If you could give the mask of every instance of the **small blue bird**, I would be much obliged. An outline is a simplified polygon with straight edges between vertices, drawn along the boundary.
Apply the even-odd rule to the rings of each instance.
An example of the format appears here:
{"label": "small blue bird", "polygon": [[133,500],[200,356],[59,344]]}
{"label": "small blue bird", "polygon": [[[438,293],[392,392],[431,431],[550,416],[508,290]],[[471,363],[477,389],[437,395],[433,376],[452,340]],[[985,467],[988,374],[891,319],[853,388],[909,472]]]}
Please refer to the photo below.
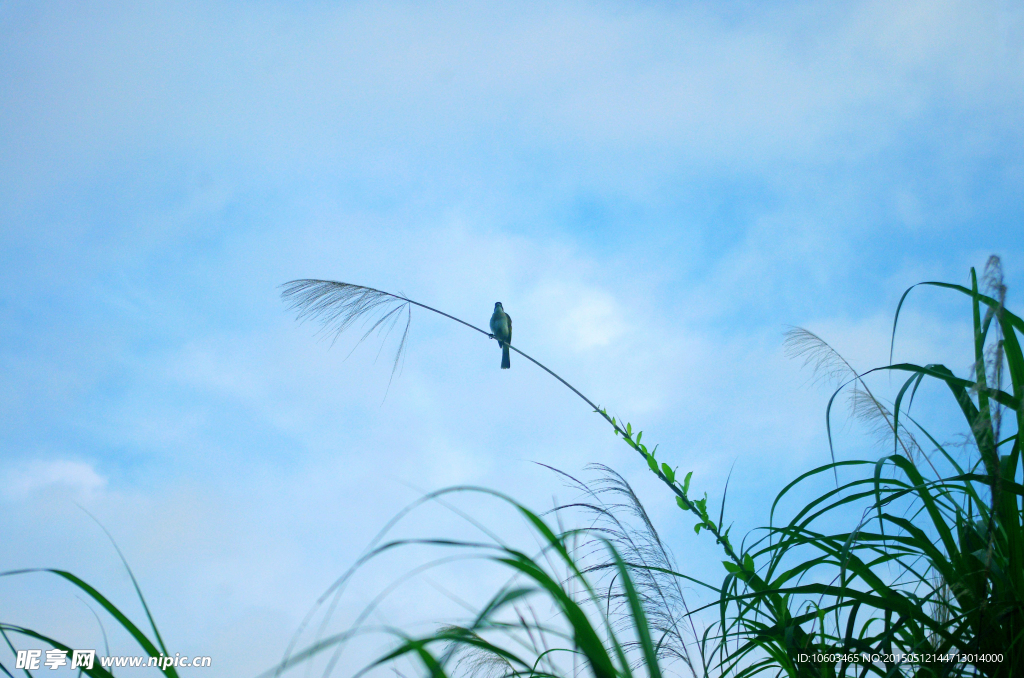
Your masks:
{"label": "small blue bird", "polygon": [[496,302],[493,314],[490,320],[490,326],[492,337],[498,341],[502,349],[502,356],[501,369],[510,369],[510,356],[509,345],[511,341],[512,323],[510,316],[505,313],[501,302]]}

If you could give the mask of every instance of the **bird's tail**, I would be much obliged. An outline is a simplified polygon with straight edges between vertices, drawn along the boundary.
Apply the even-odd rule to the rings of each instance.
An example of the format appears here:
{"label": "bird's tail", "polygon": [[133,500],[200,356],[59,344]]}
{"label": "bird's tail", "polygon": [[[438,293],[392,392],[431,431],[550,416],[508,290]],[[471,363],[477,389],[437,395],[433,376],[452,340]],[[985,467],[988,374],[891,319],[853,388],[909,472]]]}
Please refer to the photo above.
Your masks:
{"label": "bird's tail", "polygon": [[501,369],[510,369],[510,355],[509,346],[506,344],[502,344],[502,356]]}

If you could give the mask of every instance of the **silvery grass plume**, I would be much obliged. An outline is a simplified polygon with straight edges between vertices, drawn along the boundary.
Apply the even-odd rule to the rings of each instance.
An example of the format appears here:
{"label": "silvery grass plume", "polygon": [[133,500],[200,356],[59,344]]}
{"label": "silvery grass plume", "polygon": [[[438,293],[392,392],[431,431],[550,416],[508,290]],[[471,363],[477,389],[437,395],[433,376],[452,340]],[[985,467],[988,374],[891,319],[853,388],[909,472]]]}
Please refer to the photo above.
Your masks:
{"label": "silvery grass plume", "polygon": [[[567,481],[569,486],[583,493],[580,501],[556,509],[582,509],[593,523],[585,534],[597,534],[609,541],[630,565],[636,594],[642,603],[652,632],[658,639],[658,657],[669,664],[682,663],[690,675],[698,676],[687,646],[697,645],[706,672],[707,662],[693,618],[682,591],[679,578],[674,573],[679,571],[672,554],[662,540],[642,503],[631,486],[622,475],[604,464],[591,464],[586,469],[598,474],[595,480],[583,481],[556,469]],[[618,628],[625,629],[630,623],[627,597],[615,580],[615,563],[605,558],[599,540],[590,540],[580,547],[598,557],[584,562],[583,574],[606,575],[606,580],[595,582],[604,586],[609,607]],[[629,644],[630,649],[636,649],[635,644]]]}
{"label": "silvery grass plume", "polygon": [[297,320],[317,319],[321,327],[320,331],[331,336],[332,346],[342,333],[358,320],[363,319],[363,325],[373,322],[360,339],[357,346],[375,331],[379,334],[384,330],[384,342],[405,312],[405,326],[393,362],[391,376],[392,380],[405,350],[411,324],[411,302],[402,297],[370,288],[339,282],[316,280],[294,280],[283,285],[282,297],[288,304],[288,309],[297,311]]}
{"label": "silvery grass plume", "polygon": [[[579,513],[590,524],[576,532],[570,552],[578,564],[578,574],[569,571],[560,586],[576,598],[582,589],[575,577],[591,577],[590,582],[599,593],[598,603],[615,632],[626,638],[636,622],[629,594],[641,604],[655,645],[655,652],[662,675],[681,675],[676,672],[666,673],[670,668],[683,667],[683,676],[708,675],[709,661],[682,590],[677,565],[632,487],[619,473],[602,464],[591,464],[586,469],[597,474],[596,479],[585,481],[545,464],[538,464],[559,474],[570,488],[581,493],[578,501],[557,506],[550,511],[561,519],[568,512]],[[505,678],[516,674],[507,659],[481,646],[452,643],[463,675],[479,678]],[[640,640],[623,640],[621,647],[631,658],[631,667],[635,670],[642,668],[645,661]],[[608,544],[627,563],[632,580],[632,592],[626,591],[620,578],[615,559],[609,557]],[[700,651],[701,671],[697,670],[688,648],[692,644]],[[528,626],[524,620],[537,614],[531,609],[518,612],[523,628]],[[538,634],[533,646],[536,651],[542,650],[543,636]]]}
{"label": "silvery grass plume", "polygon": [[[987,293],[999,303],[996,307],[988,307],[983,323],[984,327],[991,327],[995,333],[995,341],[991,342],[983,359],[975,363],[974,368],[977,383],[985,383],[977,378],[979,369],[983,373],[988,372],[987,383],[991,384],[998,390],[1002,390],[1005,368],[1004,360],[1003,321],[1007,288],[1004,281],[1000,258],[993,254],[987,261],[983,276],[983,280]],[[1000,432],[1002,420],[1002,408],[996,406],[992,413],[996,440],[1000,440]],[[997,321],[993,327],[991,322],[994,317]]]}
{"label": "silvery grass plume", "polygon": [[[880,442],[889,443],[893,436],[906,457],[912,461],[921,454],[921,448],[914,436],[903,424],[897,424],[890,409],[874,395],[860,373],[855,370],[846,359],[824,340],[814,333],[804,328],[794,327],[785,333],[785,350],[788,357],[796,359],[803,358],[803,366],[810,366],[815,380],[829,385],[840,390],[852,382],[853,388],[848,392],[847,400],[851,416],[863,422]],[[831,428],[829,424],[829,444],[832,452]]]}

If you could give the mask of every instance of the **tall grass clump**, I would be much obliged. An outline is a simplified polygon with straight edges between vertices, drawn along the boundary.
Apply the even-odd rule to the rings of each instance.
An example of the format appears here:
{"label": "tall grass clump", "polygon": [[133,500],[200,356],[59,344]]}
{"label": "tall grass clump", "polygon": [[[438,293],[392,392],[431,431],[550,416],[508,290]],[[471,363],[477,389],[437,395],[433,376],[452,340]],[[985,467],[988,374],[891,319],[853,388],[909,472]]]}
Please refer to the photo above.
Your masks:
{"label": "tall grass clump", "polygon": [[[837,398],[846,395],[853,414],[868,423],[892,448],[880,458],[831,462],[808,471],[783,488],[770,507],[770,522],[736,546],[724,526],[724,507],[715,517],[709,508],[706,494],[698,500],[690,488],[692,473],[681,476],[642,442],[642,433],[608,414],[572,387],[648,465],[674,496],[680,508],[696,517],[695,531],[708,533],[722,550],[724,573],[720,583],[696,582],[665,561],[652,565],[642,560],[643,548],[627,549],[605,563],[577,563],[575,579],[612,568],[621,560],[626,567],[604,594],[606,602],[630,600],[638,579],[654,582],[660,591],[671,590],[673,581],[700,585],[714,594],[712,604],[689,610],[680,595],[638,596],[642,618],[627,604],[626,618],[650,625],[652,619],[673,620],[678,627],[690,625],[694,651],[683,664],[695,675],[884,676],[1024,676],[1024,536],[1019,432],[1022,420],[1021,397],[1024,368],[1019,339],[1024,323],[1007,308],[998,259],[992,257],[986,269],[984,294],[972,269],[970,287],[938,282],[920,283],[965,295],[972,308],[973,352],[969,374],[961,378],[945,365],[890,364],[859,374],[820,337],[796,328],[786,336],[789,354],[810,364],[820,377],[841,381],[828,406],[827,418],[831,448],[831,411]],[[967,453],[940,442],[910,412],[915,395],[929,382],[942,386],[960,412],[968,438]],[[336,282],[302,281],[286,286],[285,296],[301,311],[308,311]],[[641,640],[624,645],[610,635],[602,641],[616,652],[644,650],[637,661],[649,670],[667,656],[667,634],[654,645],[653,664]],[[876,397],[868,380],[881,372],[906,377],[892,403]],[[780,512],[785,499],[813,497],[784,520]],[[892,329],[895,343],[900,311],[911,289],[901,297]],[[631,534],[657,535],[649,524]],[[643,510],[635,496],[623,506]],[[714,621],[697,626],[713,609]],[[478,656],[488,650],[468,642]],[[587,664],[592,675],[603,675],[594,664]],[[429,644],[440,636],[428,636],[416,641]],[[503,675],[539,675],[510,670]],[[825,491],[813,489],[831,480]]]}
{"label": "tall grass clump", "polygon": [[[435,631],[416,636],[401,628],[372,623],[377,611],[392,589],[377,595],[347,631],[318,639],[298,651],[294,640],[281,663],[259,678],[272,678],[324,655],[328,674],[335,666],[343,666],[350,648],[381,634],[393,640],[392,647],[355,676],[386,667],[401,676],[402,660],[413,659],[428,676],[526,676],[545,677],[591,675],[602,678],[663,675],[660,654],[667,641],[648,617],[645,585],[635,577],[635,564],[627,561],[613,530],[600,528],[564,529],[555,515],[539,515],[504,494],[478,487],[456,487],[434,492],[399,514],[399,519],[426,501],[443,503],[451,494],[469,494],[498,498],[528,524],[540,547],[527,551],[509,544],[465,514],[465,519],[488,534],[489,540],[477,541],[443,538],[383,539],[399,520],[394,519],[375,541],[374,546],[322,596],[313,612],[324,609],[328,620],[337,595],[359,571],[395,549],[433,547],[451,553],[415,568],[421,573],[456,560],[476,560],[478,570],[495,564],[507,573],[507,581],[471,617],[439,623]],[[615,580],[616,601],[596,582],[584,564],[596,558],[605,561]],[[314,619],[312,613],[302,627]]]}
{"label": "tall grass clump", "polygon": [[[151,658],[156,669],[168,678],[178,678],[178,671],[174,665],[175,653],[169,651],[159,631],[133,572],[118,547],[114,544],[144,611],[147,624],[137,624],[109,599],[90,584],[68,571],[42,568],[11,571],[0,573],[0,577],[21,577],[39,574],[54,576],[67,582],[85,596],[84,600],[96,605],[111,618],[116,625],[126,631],[147,657]],[[0,635],[6,648],[16,657],[20,649],[37,649],[41,643],[53,649],[66,652],[67,666],[72,666],[73,650],[79,649],[39,631],[16,624],[0,621]],[[103,667],[98,653],[90,666],[78,666],[78,673],[95,678],[114,678],[113,668]],[[11,668],[30,678],[33,674],[29,668],[13,666],[9,668],[0,661],[0,670],[5,676],[12,677]],[[104,639],[105,657],[113,657],[105,630],[99,616],[90,604],[90,609],[96,617]],[[47,674],[51,669],[43,665],[42,674]],[[151,633],[144,630],[147,625]]]}
{"label": "tall grass clump", "polygon": [[[829,404],[829,415],[837,394],[849,389],[852,411],[888,435],[891,453],[879,459],[827,463],[802,475],[784,488],[771,507],[772,524],[760,530],[743,555],[746,565],[725,562],[728,573],[721,588],[718,653],[722,672],[752,675],[759,667],[783,669],[788,675],[955,675],[1010,676],[1024,674],[1024,533],[1021,520],[1020,445],[1024,367],[1019,340],[1024,322],[1004,307],[1005,292],[996,258],[987,268],[988,295],[980,293],[973,269],[970,288],[944,283],[922,283],[961,293],[971,300],[973,336],[972,368],[968,378],[960,378],[944,365],[889,364],[859,376],[825,342],[803,330],[789,333],[790,352],[814,363],[819,371],[847,378]],[[909,413],[914,397],[926,380],[942,385],[962,415],[970,445],[967,459],[937,440]],[[817,476],[834,474],[836,486],[812,499],[785,522],[775,523],[779,502]],[[874,396],[864,377],[885,372],[907,376],[890,407]],[[860,516],[842,532],[830,532],[817,527],[838,517]],[[801,656],[816,653],[840,655],[843,661],[808,665]],[[894,341],[900,312],[909,290],[900,301],[893,327]]]}
{"label": "tall grass clump", "polygon": [[[990,294],[980,294],[973,269],[970,288],[944,283],[922,283],[962,293],[971,300],[974,350],[970,376],[962,379],[944,365],[891,364],[857,375],[823,340],[801,329],[789,333],[790,353],[814,363],[818,371],[847,379],[829,402],[829,413],[838,394],[848,391],[853,412],[887,435],[892,452],[879,459],[833,462],[807,472],[786,486],[771,505],[771,524],[755,532],[739,563],[726,561],[715,650],[721,674],[752,675],[763,669],[795,675],[1011,676],[1024,674],[1024,527],[1021,520],[1020,445],[1024,367],[1019,340],[1024,322],[1004,307],[1005,295],[997,260],[991,260],[986,274]],[[938,441],[909,413],[913,399],[926,380],[942,385],[962,415],[971,442],[967,458]],[[835,485],[805,504],[786,521],[775,522],[780,502],[821,475],[835,477]],[[891,407],[875,397],[864,377],[885,372],[906,375]],[[806,655],[840,656],[838,662],[807,662]],[[844,531],[832,532],[819,525],[847,522]],[[909,290],[900,301],[893,327],[894,341],[900,312]]]}

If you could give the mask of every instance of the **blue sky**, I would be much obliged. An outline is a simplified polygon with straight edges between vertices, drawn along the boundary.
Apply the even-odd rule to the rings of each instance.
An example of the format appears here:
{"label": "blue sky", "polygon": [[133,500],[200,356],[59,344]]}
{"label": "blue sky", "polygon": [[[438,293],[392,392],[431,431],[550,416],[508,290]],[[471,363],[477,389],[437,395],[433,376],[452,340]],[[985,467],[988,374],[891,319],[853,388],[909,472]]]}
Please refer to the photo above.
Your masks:
{"label": "blue sky", "polygon": [[[0,569],[62,566],[85,577],[133,612],[132,590],[111,547],[78,503],[108,527],[134,568],[167,640],[184,653],[213,655],[219,675],[253,675],[273,664],[315,598],[351,564],[386,520],[423,491],[463,482],[493,487],[540,508],[571,496],[537,460],[577,474],[590,462],[608,463],[634,482],[682,562],[701,574],[716,555],[627,449],[570,393],[519,358],[503,373],[497,346],[451,323],[416,311],[404,368],[388,390],[389,347],[328,345],[284,310],[277,285],[314,276],[400,291],[483,327],[497,299],[515,319],[515,343],[634,426],[716,498],[734,462],[730,509],[739,531],[758,525],[768,499],[796,474],[827,459],[823,411],[829,393],[782,353],[782,333],[792,324],[816,330],[862,369],[887,361],[892,312],[903,289],[923,279],[962,282],[994,252],[1002,257],[1012,304],[1024,281],[1024,10],[1012,2],[719,3],[142,3],[138,4],[0,3],[0,260]],[[947,294],[924,290],[911,298],[896,357],[968,370],[966,304]],[[0,618],[42,628],[87,647],[97,645],[96,621],[68,587],[35,575],[1,582]],[[338,627],[358,613],[366,597],[409,569],[399,560],[382,566],[338,608]],[[427,620],[440,608],[426,593],[398,591],[388,619]],[[466,530],[442,509],[410,517],[408,535]],[[853,426],[843,426],[839,454],[877,454]],[[499,579],[441,574],[472,599]],[[501,507],[467,499],[473,513],[504,525]]]}

